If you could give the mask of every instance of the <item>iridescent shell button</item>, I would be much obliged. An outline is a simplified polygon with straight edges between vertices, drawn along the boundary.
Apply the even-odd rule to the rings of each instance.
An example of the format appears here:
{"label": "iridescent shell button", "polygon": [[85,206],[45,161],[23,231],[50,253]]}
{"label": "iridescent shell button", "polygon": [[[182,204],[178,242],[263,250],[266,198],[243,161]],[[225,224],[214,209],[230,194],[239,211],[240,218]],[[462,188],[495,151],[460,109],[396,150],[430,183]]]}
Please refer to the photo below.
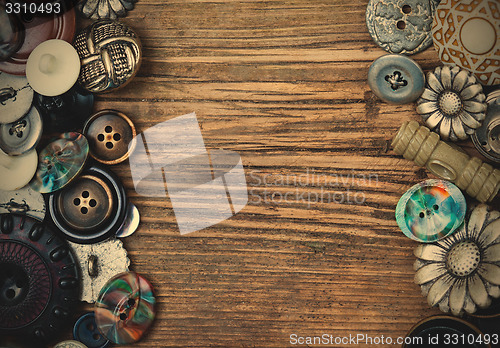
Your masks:
{"label": "iridescent shell button", "polygon": [[393,54],[380,57],[374,61],[370,67],[368,74],[368,82],[373,93],[386,102],[397,104],[404,104],[413,102],[421,95],[425,87],[425,76],[419,65],[411,59],[402,55]]}
{"label": "iridescent shell button", "polygon": [[463,223],[466,209],[466,203],[465,198],[459,189],[451,183],[443,180],[429,179],[413,186],[402,196],[397,205],[396,210],[396,219],[400,228],[406,236],[414,240],[426,243],[434,242],[451,234]]}

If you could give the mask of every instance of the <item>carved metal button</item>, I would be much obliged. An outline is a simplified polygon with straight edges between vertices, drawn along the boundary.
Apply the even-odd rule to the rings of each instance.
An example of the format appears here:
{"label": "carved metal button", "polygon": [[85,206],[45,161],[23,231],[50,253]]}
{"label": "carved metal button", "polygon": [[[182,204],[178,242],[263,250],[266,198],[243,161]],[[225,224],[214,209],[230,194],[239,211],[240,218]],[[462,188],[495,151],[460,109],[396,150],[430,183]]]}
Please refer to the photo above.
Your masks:
{"label": "carved metal button", "polygon": [[13,13],[7,14],[6,9],[4,4],[0,4],[0,61],[4,61],[11,57],[22,45],[24,41],[25,35],[24,27],[19,19]]}
{"label": "carved metal button", "polygon": [[0,190],[11,191],[19,189],[27,185],[33,177],[37,169],[38,161],[38,157],[35,149],[34,149],[20,156],[9,156],[0,150],[0,179]]}
{"label": "carved metal button", "polygon": [[102,163],[110,165],[120,163],[128,158],[135,148],[136,139],[136,133],[135,126],[129,118],[121,112],[113,110],[105,110],[97,113],[89,118],[84,127],[83,132],[89,141],[90,153],[93,158]]}
{"label": "carved metal button", "polygon": [[401,55],[385,55],[375,60],[370,67],[368,74],[368,83],[374,94],[383,100],[390,103],[401,104],[410,103],[416,100],[422,93],[425,87],[425,77],[423,71],[417,63],[408,57]]}
{"label": "carved metal button", "polygon": [[60,238],[46,226],[29,217],[10,214],[1,214],[0,220],[0,338],[11,335],[25,337],[34,340],[39,344],[49,342],[68,323],[73,309],[78,300],[79,284],[78,273],[73,256],[66,242]]}
{"label": "carved metal button", "polygon": [[432,45],[431,27],[435,10],[439,0],[370,0],[367,7],[366,14],[366,23],[370,34],[375,42],[384,49],[392,53],[413,54],[420,52]]}
{"label": "carved metal button", "polygon": [[124,86],[134,77],[138,70],[140,65],[142,54],[141,45],[138,37],[134,31],[124,24],[117,21],[107,20],[101,20],[94,23],[80,32],[77,36],[74,45],[80,57],[82,66],[79,81],[82,86],[93,93],[110,91]]}
{"label": "carved metal button", "polygon": [[10,155],[21,155],[35,148],[41,138],[43,131],[43,126],[41,117],[37,108],[33,106],[30,111],[22,118],[10,124],[0,124],[0,148],[6,153]]}
{"label": "carved metal button", "polygon": [[40,221],[44,220],[46,212],[45,200],[41,194],[33,190],[28,186],[27,186],[19,190],[13,191],[0,191],[0,213],[14,213],[31,217]]}
{"label": "carved metal button", "polygon": [[482,155],[491,160],[500,163],[500,93],[494,93],[489,94],[486,100],[487,104],[486,116],[482,124],[471,137],[472,140],[476,148]]}
{"label": "carved metal button", "polygon": [[115,234],[125,219],[127,206],[126,194],[123,187],[114,174],[100,167],[92,166],[85,171],[67,187],[50,195],[48,206],[50,216],[60,231],[65,234],[67,239],[76,243],[88,244],[102,241]]}
{"label": "carved metal button", "polygon": [[32,105],[33,99],[33,91],[25,77],[12,75],[0,72],[0,123],[11,123],[19,119],[28,113]]}
{"label": "carved metal button", "polygon": [[80,342],[73,340],[67,340],[58,343],[53,347],[56,348],[88,348],[87,346]]}
{"label": "carved metal button", "polygon": [[111,342],[103,336],[99,331],[95,319],[95,314],[92,312],[85,314],[78,319],[73,329],[73,335],[76,340],[83,343],[86,347],[91,348],[102,348],[107,347]]}
{"label": "carved metal button", "polygon": [[123,17],[127,15],[127,11],[133,10],[134,4],[137,0],[83,0],[78,2],[78,8],[85,17],[93,19],[115,19],[118,17]]}
{"label": "carved metal button", "polygon": [[465,198],[461,192],[456,186],[449,182],[440,180],[430,179],[415,185],[408,190],[400,199],[397,205],[395,214],[398,225],[406,236],[417,241],[428,243],[444,238],[454,232],[462,223],[464,219],[466,208],[466,203]]}

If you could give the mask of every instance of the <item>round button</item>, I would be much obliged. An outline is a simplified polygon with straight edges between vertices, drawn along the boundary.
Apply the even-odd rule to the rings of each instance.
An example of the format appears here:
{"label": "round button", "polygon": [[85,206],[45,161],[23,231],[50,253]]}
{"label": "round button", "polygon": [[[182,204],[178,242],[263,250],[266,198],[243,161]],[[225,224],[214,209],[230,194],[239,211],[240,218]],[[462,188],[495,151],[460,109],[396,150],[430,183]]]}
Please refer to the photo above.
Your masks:
{"label": "round button", "polygon": [[475,0],[467,4],[463,1],[442,1],[437,8],[432,28],[433,41],[440,59],[445,65],[458,66],[473,73],[482,85],[493,85],[500,84],[500,41],[500,18],[498,4],[493,5],[489,0]]}
{"label": "round button", "polygon": [[94,243],[104,240],[115,234],[119,227],[123,224],[126,214],[127,203],[125,190],[115,175],[102,168],[94,166],[87,169],[67,187],[50,195],[48,206],[49,212],[52,219],[61,232],[65,234],[67,239],[73,242],[85,244]]}
{"label": "round button", "polygon": [[432,45],[431,26],[435,9],[440,0],[370,0],[367,7],[366,14],[366,22],[368,30],[373,39],[381,48],[392,53],[405,54],[409,55],[418,53],[426,49]]}
{"label": "round button", "polygon": [[441,180],[430,179],[415,185],[408,190],[400,199],[396,208],[396,220],[400,228],[407,237],[420,242],[429,243],[439,240],[451,234],[463,223],[466,209],[466,203],[465,198],[462,193],[456,186],[449,182]]}
{"label": "round button", "polygon": [[86,347],[91,348],[103,348],[109,345],[110,341],[103,336],[99,331],[95,319],[95,315],[92,311],[80,317],[77,321],[74,327],[73,331],[73,335],[74,339],[78,341],[83,343]]}
{"label": "round button", "polygon": [[134,150],[136,142],[136,133],[135,126],[129,118],[121,112],[113,110],[103,110],[90,117],[84,126],[83,132],[89,141],[90,153],[93,158],[102,163],[110,165],[120,163],[126,160]]}
{"label": "round button", "polygon": [[44,220],[46,212],[46,205],[42,194],[32,190],[28,185],[23,188],[15,191],[0,191],[0,213],[13,213],[26,215],[40,221]]}
{"label": "round button", "polygon": [[0,190],[9,191],[13,191],[21,188],[27,185],[33,177],[37,169],[38,161],[36,150],[34,149],[20,156],[9,156],[0,150],[0,179]]}
{"label": "round button", "polygon": [[96,93],[110,91],[117,88],[125,86],[136,74],[139,68],[142,57],[142,51],[139,39],[135,32],[129,27],[122,23],[117,21],[104,19],[95,22],[77,34],[74,45],[80,57],[82,64],[79,82],[83,87],[91,92]]}
{"label": "round button", "polygon": [[0,23],[4,23],[0,27],[0,61],[4,61],[11,57],[22,45],[24,41],[24,37],[25,33],[24,28],[21,22],[14,14],[10,13],[8,15],[4,4],[0,4]]}
{"label": "round button", "polygon": [[10,124],[0,124],[0,149],[10,155],[21,155],[35,148],[41,138],[43,131],[43,126],[41,117],[37,108],[33,106],[30,111],[22,118]]}
{"label": "round button", "polygon": [[59,132],[75,131],[82,128],[84,123],[93,112],[94,98],[93,94],[82,89],[77,84],[67,92],[61,95],[52,97],[45,96],[35,93],[34,104],[38,107],[43,119],[45,129],[50,131]]}
{"label": "round button", "polygon": [[88,348],[87,346],[80,342],[73,340],[67,340],[58,343],[53,347],[56,348]]}
{"label": "round button", "polygon": [[60,39],[69,42],[73,41],[76,28],[76,18],[74,8],[66,10],[63,14],[46,15],[42,16],[35,16],[23,14],[20,18],[25,30],[25,38],[21,47],[10,58],[3,62],[0,62],[0,71],[16,75],[25,75],[26,64],[29,56],[34,49],[41,43],[51,39]]}
{"label": "round button", "polygon": [[26,65],[26,76],[30,85],[37,93],[47,96],[55,96],[60,95],[70,90],[76,82],[78,78],[80,70],[80,60],[78,54],[72,45],[62,40],[53,39],[44,42],[37,46],[30,55]]}
{"label": "round button", "polygon": [[81,171],[85,165],[88,154],[88,143],[85,137],[79,133],[72,132],[62,134],[60,138],[46,146],[40,153],[38,169],[35,177],[30,186],[36,191],[43,193],[50,193],[62,188],[72,181]]}
{"label": "round button", "polygon": [[119,344],[126,344],[137,342],[144,334],[154,321],[156,300],[154,294],[152,285],[143,277],[133,272],[127,272],[118,275],[109,280],[107,284],[103,287],[95,304],[95,312],[96,322],[101,333],[114,343]]}
{"label": "round button", "polygon": [[11,123],[16,121],[28,113],[32,105],[33,99],[33,91],[25,77],[12,75],[0,72],[0,123]]}
{"label": "round button", "polygon": [[500,93],[492,92],[487,99],[487,105],[486,116],[482,124],[471,137],[474,145],[479,152],[488,159],[498,163],[500,163]]}
{"label": "round button", "polygon": [[133,234],[137,229],[139,225],[140,221],[140,214],[138,208],[133,204],[129,202],[128,204],[127,213],[126,217],[122,225],[116,233],[116,237],[120,238],[124,238],[129,236]]}
{"label": "round button", "polygon": [[0,336],[10,335],[29,338],[35,340],[38,344],[50,341],[57,335],[70,319],[71,313],[78,300],[79,288],[79,277],[75,262],[66,242],[58,237],[55,233],[46,226],[29,217],[12,214],[0,214]]}
{"label": "round button", "polygon": [[386,102],[397,104],[404,104],[413,102],[421,95],[425,87],[425,77],[423,71],[417,63],[408,57],[401,55],[385,55],[375,60],[370,67],[368,74],[368,82],[373,93]]}

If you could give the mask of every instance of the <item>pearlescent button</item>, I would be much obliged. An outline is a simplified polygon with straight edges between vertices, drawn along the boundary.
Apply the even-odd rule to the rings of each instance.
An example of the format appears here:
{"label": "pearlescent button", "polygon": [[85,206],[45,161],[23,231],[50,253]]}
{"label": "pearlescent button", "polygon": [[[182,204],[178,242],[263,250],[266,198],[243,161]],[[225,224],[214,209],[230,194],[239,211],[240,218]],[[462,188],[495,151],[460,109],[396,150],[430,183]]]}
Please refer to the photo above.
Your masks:
{"label": "pearlescent button", "polygon": [[423,72],[419,65],[411,59],[405,56],[392,54],[380,57],[374,61],[370,67],[368,74],[368,82],[373,93],[386,102],[397,104],[404,104],[413,102],[421,95],[425,87],[425,77]]}
{"label": "pearlescent button", "polygon": [[463,223],[466,209],[466,203],[465,198],[462,193],[456,186],[449,182],[441,180],[430,179],[415,185],[408,190],[400,199],[397,205],[395,214],[397,222],[400,228],[406,236],[414,240],[426,243],[430,243],[443,238],[451,234]]}
{"label": "pearlescent button", "polygon": [[37,169],[38,160],[37,151],[34,149],[20,156],[9,156],[0,150],[0,179],[0,190],[11,191],[19,189],[27,185],[33,177]]}
{"label": "pearlescent button", "polygon": [[460,1],[450,0],[442,0],[437,8],[432,27],[432,33],[434,44],[440,59],[445,65],[458,66],[472,72],[482,85],[493,85],[500,84],[500,5],[498,1],[484,0],[464,0]]}
{"label": "pearlescent button", "polygon": [[154,294],[152,285],[142,276],[133,272],[127,272],[118,275],[109,280],[107,284],[101,290],[98,300],[95,305],[95,310],[96,322],[101,333],[114,343],[119,344],[128,344],[139,341],[141,338],[154,321],[156,300]]}
{"label": "pearlescent button", "polygon": [[0,123],[11,123],[19,119],[28,113],[32,105],[34,90],[30,87],[26,78],[22,76],[16,76],[0,72]]}
{"label": "pearlescent button", "polygon": [[22,118],[10,124],[0,124],[0,149],[10,155],[21,155],[35,148],[41,138],[43,131],[43,126],[41,117],[37,108],[33,106],[30,111]]}
{"label": "pearlescent button", "polygon": [[369,32],[373,39],[380,47],[389,52],[394,53],[411,55],[423,51],[432,45],[431,28],[434,13],[439,0],[370,0],[367,7],[366,14],[366,22]]}
{"label": "pearlescent button", "polygon": [[122,225],[116,233],[116,237],[121,238],[125,238],[133,234],[137,229],[140,223],[140,214],[138,208],[133,204],[129,202],[128,204],[127,213],[126,217]]}
{"label": "pearlescent button", "polygon": [[91,348],[102,348],[107,347],[110,343],[99,331],[97,325],[95,321],[95,314],[92,312],[85,314],[78,319],[73,329],[73,335],[74,339],[78,341],[83,343],[86,347]]}

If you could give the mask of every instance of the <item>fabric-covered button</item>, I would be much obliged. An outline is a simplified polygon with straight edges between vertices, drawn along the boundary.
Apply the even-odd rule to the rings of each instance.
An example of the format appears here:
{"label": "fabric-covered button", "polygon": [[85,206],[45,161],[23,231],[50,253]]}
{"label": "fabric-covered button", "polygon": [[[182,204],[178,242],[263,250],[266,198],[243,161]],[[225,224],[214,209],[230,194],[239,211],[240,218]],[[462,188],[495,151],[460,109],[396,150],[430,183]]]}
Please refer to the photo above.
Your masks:
{"label": "fabric-covered button", "polygon": [[408,190],[400,199],[397,205],[395,214],[398,225],[405,235],[411,239],[426,243],[434,242],[447,236],[454,232],[463,222],[465,216],[466,206],[465,198],[462,193],[456,186],[449,182],[441,180],[430,179],[415,185]]}
{"label": "fabric-covered button", "polygon": [[432,28],[432,33],[434,44],[440,59],[445,65],[458,66],[472,72],[481,84],[486,85],[500,84],[500,6],[498,2],[485,0],[461,1],[442,0],[437,8]]}
{"label": "fabric-covered button", "polygon": [[137,229],[139,225],[140,221],[140,214],[138,208],[133,204],[129,202],[128,204],[127,213],[126,217],[122,225],[116,233],[116,237],[120,238],[124,238],[129,236],[133,234]]}
{"label": "fabric-covered button", "polygon": [[28,186],[15,191],[0,191],[0,213],[14,213],[31,217],[41,221],[45,219],[46,209],[45,200],[41,194],[33,190]]}
{"label": "fabric-covered button", "polygon": [[3,23],[0,26],[0,61],[4,61],[11,57],[22,45],[24,41],[25,33],[24,28],[20,20],[14,14],[10,13],[8,15],[4,4],[0,4],[0,23]]}
{"label": "fabric-covered button", "polygon": [[[69,42],[73,41],[76,28],[76,18],[74,9],[70,8],[62,14],[46,15],[42,16],[22,15],[21,20],[25,30],[25,38],[22,45],[19,50],[14,53],[10,58],[3,62],[0,61],[0,71],[16,75],[25,75],[26,64],[29,56],[34,49],[42,42],[52,39],[60,39]],[[58,2],[63,3],[63,1]]]}
{"label": "fabric-covered button", "polygon": [[78,84],[67,92],[61,95],[52,97],[45,96],[35,93],[34,104],[38,107],[43,119],[45,129],[51,131],[60,132],[75,131],[82,128],[85,121],[89,118],[92,113],[94,102],[94,98],[93,94],[80,88]]}
{"label": "fabric-covered button", "polygon": [[382,48],[392,53],[409,54],[414,54],[422,51],[432,45],[431,27],[435,10],[439,0],[370,0],[367,7],[366,14],[366,23],[370,34],[375,42]]}
{"label": "fabric-covered button", "polygon": [[[46,343],[54,338],[69,321],[74,307],[78,300],[79,286],[79,278],[74,258],[65,241],[57,236],[49,227],[29,217],[12,214],[0,214],[0,337],[17,336],[34,340],[37,344]],[[36,345],[26,345],[32,347]]]}
{"label": "fabric-covered button", "polygon": [[386,102],[398,104],[404,104],[413,102],[421,95],[425,87],[425,76],[419,65],[414,61],[406,56],[393,54],[380,57],[374,61],[370,67],[368,74],[368,83],[374,94]]}
{"label": "fabric-covered button", "polygon": [[0,123],[11,123],[19,119],[28,113],[32,105],[34,92],[31,87],[30,87],[26,78],[21,76],[16,76],[0,72]]}
{"label": "fabric-covered button", "polygon": [[40,153],[38,169],[35,177],[30,186],[35,190],[42,193],[50,193],[62,188],[71,182],[81,171],[85,165],[88,154],[88,142],[84,136],[75,132],[63,133],[60,138],[46,146]]}
{"label": "fabric-covered button", "polygon": [[482,124],[471,137],[472,140],[476,148],[482,155],[491,160],[500,163],[500,93],[491,92],[486,100],[487,105],[486,116]]}
{"label": "fabric-covered button", "polygon": [[117,164],[125,161],[134,150],[136,142],[136,130],[134,125],[128,117],[119,111],[111,110],[103,110],[91,116],[85,124],[83,131],[89,142],[90,153],[93,158],[102,163],[110,165]]}
{"label": "fabric-covered button", "polygon": [[56,348],[88,348],[87,346],[80,342],[73,340],[67,340],[58,343],[53,347]]}
{"label": "fabric-covered button", "polygon": [[20,156],[9,156],[0,150],[0,179],[0,190],[11,191],[19,189],[27,185],[33,177],[37,169],[38,157],[35,149],[34,149]]}
{"label": "fabric-covered button", "polygon": [[89,348],[103,348],[109,345],[110,341],[103,336],[99,331],[96,324],[95,319],[95,314],[92,312],[85,314],[78,319],[74,326],[73,331],[73,335],[74,339],[82,343]]}
{"label": "fabric-covered button", "polygon": [[50,195],[48,205],[49,212],[52,219],[61,232],[65,234],[67,239],[73,242],[85,244],[94,243],[104,240],[115,234],[118,229],[123,223],[126,215],[127,201],[124,188],[114,174],[98,166],[92,166],[87,169],[67,187]]}
{"label": "fabric-covered button", "polygon": [[63,40],[54,39],[43,42],[33,50],[28,59],[26,66],[26,76],[30,85],[37,93],[47,96],[55,96],[60,95],[70,90],[77,81],[80,71],[80,60],[78,54],[72,45]]}
{"label": "fabric-covered button", "polygon": [[133,30],[121,22],[110,20],[101,20],[96,22],[84,29],[77,35],[74,45],[80,57],[82,64],[79,80],[80,84],[89,91],[94,93],[110,91],[117,88],[125,86],[134,77],[138,70],[141,62],[142,54],[141,44],[137,35]]}
{"label": "fabric-covered button", "polygon": [[135,342],[141,339],[141,338],[154,321],[156,300],[154,294],[152,285],[142,276],[133,272],[126,272],[118,275],[109,280],[107,284],[101,290],[98,300],[95,305],[95,312],[96,322],[101,333],[114,343],[119,344],[127,344]]}
{"label": "fabric-covered button", "polygon": [[41,117],[37,108],[33,106],[30,111],[22,118],[10,124],[0,124],[0,149],[10,155],[21,155],[35,148],[41,138],[43,131],[43,126]]}

